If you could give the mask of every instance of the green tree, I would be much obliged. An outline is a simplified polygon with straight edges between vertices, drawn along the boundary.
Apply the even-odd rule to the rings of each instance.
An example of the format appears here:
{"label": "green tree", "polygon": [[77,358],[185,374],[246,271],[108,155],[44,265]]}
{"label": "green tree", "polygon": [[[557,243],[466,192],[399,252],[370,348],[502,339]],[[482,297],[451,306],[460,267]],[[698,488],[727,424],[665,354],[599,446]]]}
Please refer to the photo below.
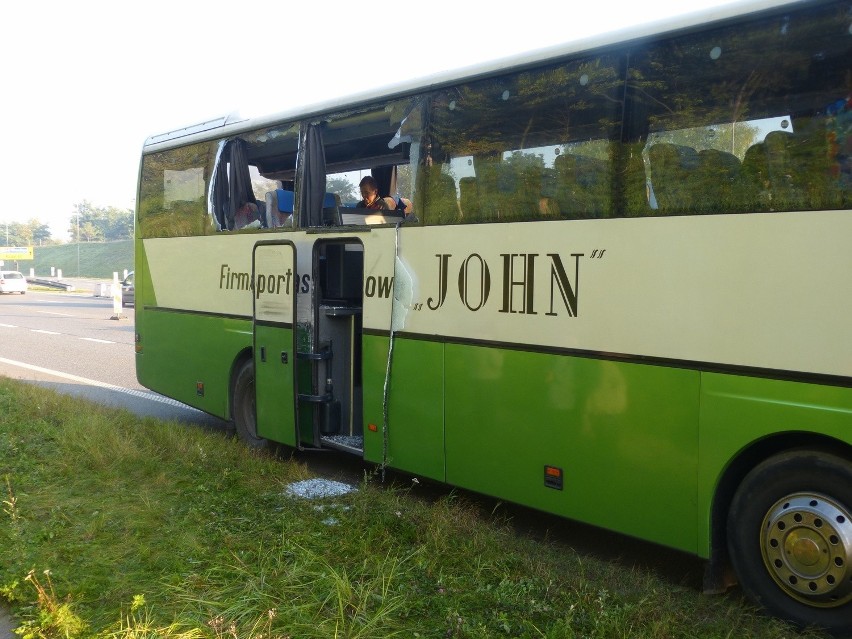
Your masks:
{"label": "green tree", "polygon": [[69,233],[73,240],[78,240],[78,231],[80,241],[112,241],[133,238],[133,211],[128,209],[120,209],[115,207],[97,208],[85,199],[81,203],[75,204],[69,227]]}
{"label": "green tree", "polygon": [[24,246],[49,244],[53,241],[50,229],[48,225],[35,218],[31,218],[27,223],[15,222],[8,223],[8,242],[7,242],[5,225],[1,229],[0,244],[6,244],[9,246]]}
{"label": "green tree", "polygon": [[126,209],[121,209],[114,207],[109,207],[103,210],[105,220],[102,226],[104,233],[104,240],[111,241],[133,238],[133,211]]}
{"label": "green tree", "polygon": [[344,178],[332,178],[327,180],[326,188],[327,192],[335,193],[338,194],[343,202],[356,201],[361,199],[357,190],[357,186],[352,183],[348,180]]}
{"label": "green tree", "polygon": [[7,224],[7,233],[4,235],[3,240],[9,246],[27,246],[31,244],[32,237],[25,225],[19,222],[12,222]]}
{"label": "green tree", "polygon": [[104,239],[103,231],[97,227],[90,221],[84,221],[79,228],[79,239],[86,242],[101,241]]}
{"label": "green tree", "polygon": [[30,233],[32,244],[40,246],[51,243],[52,239],[52,234],[48,225],[35,218],[33,218],[28,221],[27,226]]}

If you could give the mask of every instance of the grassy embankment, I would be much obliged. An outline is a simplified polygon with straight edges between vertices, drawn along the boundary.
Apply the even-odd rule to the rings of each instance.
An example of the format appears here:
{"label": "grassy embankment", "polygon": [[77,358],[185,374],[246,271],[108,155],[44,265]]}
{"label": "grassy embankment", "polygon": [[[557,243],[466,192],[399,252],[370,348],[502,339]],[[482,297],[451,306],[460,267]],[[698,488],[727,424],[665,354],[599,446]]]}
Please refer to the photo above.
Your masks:
{"label": "grassy embankment", "polygon": [[304,465],[254,453],[222,434],[136,416],[0,377],[0,596],[8,600],[27,637],[195,638],[400,637],[774,638],[799,636],[786,626],[756,613],[735,594],[711,598],[652,573],[581,554],[561,542],[534,540],[514,532],[498,508],[490,512],[456,494],[435,501],[419,498],[413,486],[382,486],[369,472],[355,493],[313,502],[288,496],[286,486],[309,476]]}
{"label": "grassy embankment", "polygon": [[49,277],[51,267],[61,269],[64,277],[102,278],[111,280],[113,272],[118,272],[120,279],[124,269],[133,270],[134,249],[133,240],[98,243],[79,243],[79,274],[78,270],[78,245],[74,243],[39,247],[34,247],[34,261],[18,261],[19,268],[25,275],[29,275],[30,268],[34,268],[36,276]]}

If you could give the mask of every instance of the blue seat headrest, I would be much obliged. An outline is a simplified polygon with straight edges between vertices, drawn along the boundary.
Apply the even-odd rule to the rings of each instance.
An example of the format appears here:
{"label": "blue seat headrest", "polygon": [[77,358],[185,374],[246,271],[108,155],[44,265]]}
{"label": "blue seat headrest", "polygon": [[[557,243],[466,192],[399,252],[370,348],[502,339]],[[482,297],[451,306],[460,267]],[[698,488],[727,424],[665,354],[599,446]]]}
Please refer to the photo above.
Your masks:
{"label": "blue seat headrest", "polygon": [[281,189],[276,189],[277,202],[278,210],[283,213],[292,214],[294,210],[294,192],[292,191]]}

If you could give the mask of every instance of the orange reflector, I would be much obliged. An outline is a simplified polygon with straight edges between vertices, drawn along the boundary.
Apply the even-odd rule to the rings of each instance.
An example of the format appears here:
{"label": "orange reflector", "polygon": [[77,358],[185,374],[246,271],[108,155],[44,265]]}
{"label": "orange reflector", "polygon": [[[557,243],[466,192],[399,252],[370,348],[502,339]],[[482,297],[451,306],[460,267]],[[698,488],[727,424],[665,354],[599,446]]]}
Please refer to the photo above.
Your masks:
{"label": "orange reflector", "polygon": [[197,396],[199,396],[203,397],[204,395],[204,383],[202,382],[197,382],[196,385],[196,392]]}
{"label": "orange reflector", "polygon": [[546,465],[544,467],[544,483],[545,487],[559,490],[563,490],[563,473],[562,468]]}
{"label": "orange reflector", "polygon": [[372,432],[377,432],[378,430],[378,428],[376,424],[370,423],[368,425],[368,430]]}

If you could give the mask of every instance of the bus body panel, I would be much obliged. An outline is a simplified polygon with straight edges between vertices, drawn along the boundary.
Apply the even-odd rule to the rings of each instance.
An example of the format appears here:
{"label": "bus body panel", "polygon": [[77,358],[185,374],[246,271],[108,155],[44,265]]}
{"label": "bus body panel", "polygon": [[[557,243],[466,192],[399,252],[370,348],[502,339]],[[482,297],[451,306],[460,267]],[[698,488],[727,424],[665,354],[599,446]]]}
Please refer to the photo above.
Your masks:
{"label": "bus body panel", "polygon": [[[447,479],[450,483],[685,550],[695,551],[695,463],[697,455],[698,373],[694,371],[546,354],[449,344],[447,348]],[[546,467],[562,470],[562,488],[548,487]]]}
{"label": "bus body panel", "polygon": [[698,443],[700,452],[698,466],[698,511],[700,519],[697,528],[699,533],[698,554],[704,558],[709,555],[711,527],[710,514],[721,476],[740,455],[750,447],[770,438],[785,438],[794,437],[799,446],[808,445],[827,448],[836,453],[849,456],[852,452],[852,388],[704,372],[701,381],[701,411]]}
{"label": "bus body panel", "polygon": [[[742,215],[682,216],[539,222],[509,225],[491,224],[402,228],[400,232],[400,254],[410,278],[409,297],[395,302],[389,297],[365,297],[364,327],[387,331],[392,304],[404,306],[404,320],[396,327],[400,334],[441,336],[456,340],[585,353],[620,359],[641,359],[699,368],[714,367],[764,369],[778,376],[830,375],[849,379],[852,374],[852,303],[847,274],[852,272],[852,218],[846,210]],[[379,281],[389,281],[395,273],[387,259],[371,273]],[[392,229],[383,229],[384,242],[376,251],[392,251]]]}
{"label": "bus body panel", "polygon": [[[387,367],[389,340],[387,336],[365,335],[363,341],[364,411],[365,436],[364,441],[364,459],[380,464],[385,462],[390,466],[424,477],[439,481],[446,481],[444,441],[444,345],[439,342],[396,338],[394,343],[387,415],[387,446],[385,450],[384,387]],[[375,426],[375,430],[369,428],[370,423]],[[415,387],[416,393],[409,392]]]}
{"label": "bus body panel", "polygon": [[[137,378],[142,385],[223,419],[229,419],[230,374],[236,355],[243,350],[251,348],[252,338],[251,322],[246,320],[156,309],[145,309],[144,330],[137,326],[137,331],[143,336],[138,346],[143,350],[136,355]],[[197,383],[203,384],[203,392],[198,388]]]}
{"label": "bus body panel", "polygon": [[291,446],[296,446],[296,420],[294,392],[294,372],[296,364],[293,348],[294,337],[292,328],[255,326],[255,342],[257,346],[254,351],[255,379],[255,391],[258,397],[263,397],[264,401],[256,403],[258,436]]}

